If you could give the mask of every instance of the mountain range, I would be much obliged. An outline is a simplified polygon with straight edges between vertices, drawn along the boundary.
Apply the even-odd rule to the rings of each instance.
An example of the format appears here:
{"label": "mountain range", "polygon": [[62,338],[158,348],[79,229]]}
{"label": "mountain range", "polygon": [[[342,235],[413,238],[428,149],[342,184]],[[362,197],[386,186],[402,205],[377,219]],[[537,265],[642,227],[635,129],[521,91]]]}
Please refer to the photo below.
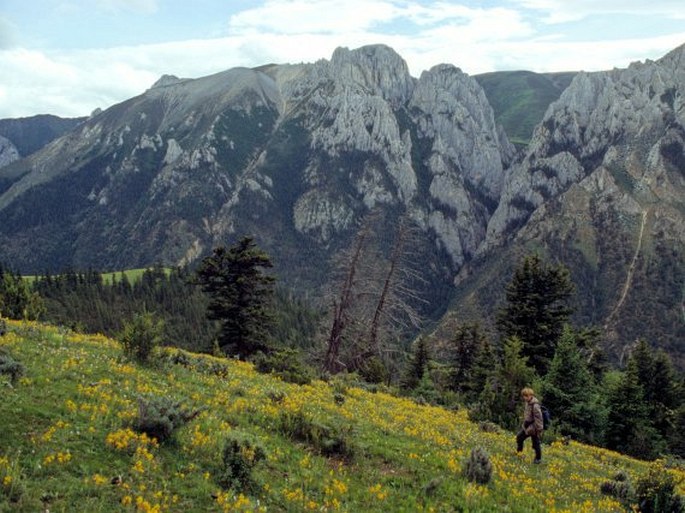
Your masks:
{"label": "mountain range", "polygon": [[[436,333],[447,337],[455,323],[471,318],[492,318],[509,276],[524,254],[535,251],[568,266],[577,289],[575,322],[600,327],[611,356],[617,358],[639,337],[668,350],[682,367],[685,360],[685,218],[685,45],[656,61],[636,62],[626,69],[542,75],[520,72],[470,77],[452,64],[440,64],[412,78],[403,59],[388,46],[374,45],[351,50],[339,47],[328,61],[232,69],[196,80],[164,76],[142,94],[77,121],[35,152],[18,151],[23,139],[2,130],[11,120],[0,120],[0,157],[7,155],[0,170],[0,259],[27,273],[74,268],[120,269],[162,263],[172,265],[196,262],[218,244],[226,244],[243,234],[253,234],[272,257],[279,278],[297,290],[317,291],[330,280],[333,257],[349,246],[369,213],[379,211],[385,220],[376,232],[379,244],[390,247],[394,227],[401,216],[416,226],[415,249],[430,311],[442,313]],[[533,85],[545,93],[528,96]]]}

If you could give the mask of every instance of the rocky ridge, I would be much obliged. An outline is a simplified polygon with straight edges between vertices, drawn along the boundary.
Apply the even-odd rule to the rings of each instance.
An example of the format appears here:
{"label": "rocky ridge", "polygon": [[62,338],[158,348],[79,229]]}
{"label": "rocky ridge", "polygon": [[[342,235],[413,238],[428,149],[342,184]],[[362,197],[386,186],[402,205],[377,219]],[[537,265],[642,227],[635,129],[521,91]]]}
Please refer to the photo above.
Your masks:
{"label": "rocky ridge", "polygon": [[24,272],[70,267],[125,268],[155,263],[180,264],[193,262],[219,244],[227,244],[243,233],[257,234],[259,243],[271,254],[285,283],[308,289],[326,282],[331,258],[350,243],[361,221],[374,209],[385,213],[391,227],[397,216],[406,215],[420,228],[421,265],[433,284],[443,286],[459,273],[455,293],[468,298],[455,306],[462,318],[469,300],[480,314],[493,310],[518,254],[539,250],[568,265],[579,288],[579,315],[581,323],[601,325],[609,339],[625,341],[654,333],[662,347],[675,346],[685,335],[682,292],[685,281],[685,209],[684,46],[655,62],[635,63],[625,70],[577,74],[558,100],[550,105],[524,154],[517,155],[496,121],[481,86],[453,65],[438,65],[414,79],[400,56],[387,46],[375,45],[353,50],[338,48],[330,59],[310,64],[268,65],[253,69],[237,68],[194,80],[165,76],[141,95],[102,111],[30,156],[0,168],[0,260],[18,262]]}
{"label": "rocky ridge", "polygon": [[[487,235],[477,254],[475,267],[462,270],[460,280],[468,280],[467,273],[489,275],[476,286],[484,291],[493,290],[503,267],[510,268],[518,255],[531,251],[542,252],[570,267],[577,289],[578,322],[600,327],[613,357],[619,357],[636,338],[644,338],[674,354],[680,366],[685,368],[685,355],[680,344],[685,336],[684,296],[685,284],[685,71],[685,46],[681,46],[656,62],[634,62],[629,68],[595,73],[579,73],[557,101],[550,105],[541,124],[537,127],[525,155],[508,170],[499,204],[488,223]],[[500,254],[498,267],[491,266]],[[492,302],[484,297],[475,302]]]}
{"label": "rocky ridge", "polygon": [[[270,233],[288,233],[291,240],[326,252],[331,243],[351,237],[363,215],[376,208],[407,213],[449,259],[441,264],[454,269],[470,258],[485,235],[487,220],[498,200],[506,166],[515,152],[497,125],[480,85],[453,66],[439,65],[416,78],[410,76],[405,61],[389,47],[376,45],[353,50],[338,48],[330,60],[298,65],[270,65],[255,69],[237,68],[195,80],[165,76],[141,95],[96,114],[72,132],[1,172],[12,185],[0,197],[0,217],[14,228],[0,233],[6,248],[2,256],[33,267],[30,248],[20,246],[13,233],[41,232],[48,228],[19,218],[30,196],[46,194],[51,205],[67,215],[45,235],[49,240],[67,228],[76,241],[68,256],[44,254],[48,261],[65,259],[75,266],[93,265],[119,267],[148,264],[152,258],[174,264],[189,262],[239,232],[263,232],[266,246],[278,259],[280,251]],[[54,190],[68,186],[72,205],[65,209]],[[47,205],[33,217],[50,219]],[[265,218],[275,220],[273,229],[262,227]],[[64,246],[54,241],[55,250]]]}
{"label": "rocky ridge", "polygon": [[[684,45],[655,62],[636,62],[626,69],[616,69],[609,72],[579,73],[557,101],[549,107],[542,122],[536,129],[524,159],[508,173],[504,193],[497,209],[489,222],[487,240],[482,250],[486,250],[510,234],[512,226],[524,224],[532,212],[550,198],[556,197],[600,167],[610,168],[626,157],[626,151],[630,146],[650,156],[648,164],[637,178],[639,188],[659,184],[665,179],[662,150],[674,144],[682,147],[685,110],[683,106],[685,70],[683,63]],[[661,187],[663,193],[668,194],[668,188]]]}

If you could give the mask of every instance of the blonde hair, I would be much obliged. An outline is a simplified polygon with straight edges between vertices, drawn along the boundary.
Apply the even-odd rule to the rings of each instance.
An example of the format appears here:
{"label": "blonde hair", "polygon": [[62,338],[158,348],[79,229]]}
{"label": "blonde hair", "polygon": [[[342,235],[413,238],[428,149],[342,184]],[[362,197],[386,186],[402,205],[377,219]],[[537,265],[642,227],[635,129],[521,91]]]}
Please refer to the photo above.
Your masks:
{"label": "blonde hair", "polygon": [[526,387],[521,390],[521,395],[524,396],[535,396],[534,391],[533,389],[529,387]]}

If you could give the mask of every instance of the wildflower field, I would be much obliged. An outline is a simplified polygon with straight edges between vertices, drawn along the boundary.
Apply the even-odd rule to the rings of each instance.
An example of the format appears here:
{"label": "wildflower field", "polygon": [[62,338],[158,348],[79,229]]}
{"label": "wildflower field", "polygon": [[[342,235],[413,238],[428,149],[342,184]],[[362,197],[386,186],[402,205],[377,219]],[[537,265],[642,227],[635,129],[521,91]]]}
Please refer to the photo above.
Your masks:
{"label": "wildflower field", "polygon": [[[335,511],[358,512],[621,512],[627,507],[600,491],[600,486],[620,471],[636,479],[656,464],[637,461],[610,451],[577,444],[548,443],[543,446],[545,463],[533,466],[529,445],[521,456],[516,454],[513,433],[487,432],[468,420],[465,410],[450,411],[382,393],[353,388],[340,381],[295,385],[256,372],[250,364],[165,348],[145,367],[126,361],[117,342],[99,335],[83,335],[41,324],[8,321],[8,332],[0,338],[0,348],[25,367],[22,376],[15,381],[0,373],[0,511],[15,512],[278,512]],[[164,443],[131,428],[142,397],[167,397],[198,414]],[[245,486],[225,486],[222,453],[228,439],[248,439],[252,445],[239,445],[240,459],[249,475],[240,482]],[[476,446],[488,452],[493,468],[491,482],[485,485],[472,484],[462,476],[463,463]],[[674,475],[683,494],[683,469],[663,468]]]}

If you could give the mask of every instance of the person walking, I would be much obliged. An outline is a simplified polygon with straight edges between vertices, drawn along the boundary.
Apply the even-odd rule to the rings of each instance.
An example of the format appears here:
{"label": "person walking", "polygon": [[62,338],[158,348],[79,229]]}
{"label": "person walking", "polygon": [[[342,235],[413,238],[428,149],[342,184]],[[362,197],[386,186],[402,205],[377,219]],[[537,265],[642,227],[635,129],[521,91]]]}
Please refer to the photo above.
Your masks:
{"label": "person walking", "polygon": [[527,387],[522,389],[521,396],[524,402],[523,425],[516,437],[518,454],[522,452],[525,439],[530,437],[535,454],[534,464],[541,463],[542,454],[541,451],[541,438],[544,428],[542,410],[538,399],[535,397],[533,389]]}

